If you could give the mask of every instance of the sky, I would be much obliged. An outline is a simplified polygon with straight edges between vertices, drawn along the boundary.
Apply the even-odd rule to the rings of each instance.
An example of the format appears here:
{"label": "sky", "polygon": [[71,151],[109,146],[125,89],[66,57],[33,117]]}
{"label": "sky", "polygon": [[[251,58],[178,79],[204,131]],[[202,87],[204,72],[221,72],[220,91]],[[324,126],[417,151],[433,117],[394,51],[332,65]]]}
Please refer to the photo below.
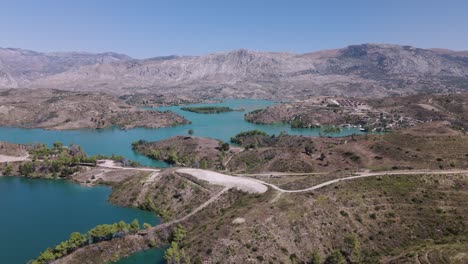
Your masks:
{"label": "sky", "polygon": [[22,48],[45,52],[56,51],[119,52],[138,58],[144,58],[169,55],[200,55],[243,48],[261,51],[274,51],[304,53],[325,49],[339,48],[354,44],[369,43],[386,43],[408,45],[424,48],[445,48],[457,50],[468,50],[468,0],[435,1],[431,0],[290,0],[188,0],[184,1],[136,0],[0,0],[0,47]]}

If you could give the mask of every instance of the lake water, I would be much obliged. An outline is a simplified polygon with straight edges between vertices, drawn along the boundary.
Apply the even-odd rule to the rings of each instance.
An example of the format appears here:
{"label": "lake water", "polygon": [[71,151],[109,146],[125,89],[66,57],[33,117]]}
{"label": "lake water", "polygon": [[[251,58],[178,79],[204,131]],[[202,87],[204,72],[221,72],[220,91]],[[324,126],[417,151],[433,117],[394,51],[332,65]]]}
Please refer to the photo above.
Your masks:
{"label": "lake water", "polygon": [[[111,188],[103,187],[89,188],[63,181],[34,180],[12,177],[0,177],[0,209],[2,213],[0,220],[0,263],[23,263],[35,257],[47,247],[67,239],[70,233],[75,231],[84,232],[98,224],[117,222],[121,220],[130,221],[137,217],[141,222],[158,223],[158,219],[149,213],[134,209],[114,206],[106,202]],[[111,128],[100,130],[54,131],[38,129],[28,129],[0,127],[0,141],[25,144],[38,142],[50,145],[58,140],[67,145],[73,143],[80,145],[88,155],[101,154],[109,155],[117,154],[139,162],[146,166],[167,167],[165,163],[147,158],[132,151],[131,143],[138,140],[156,141],[179,135],[187,135],[189,129],[193,130],[195,136],[214,138],[228,142],[230,138],[240,132],[255,129],[278,135],[283,131],[295,135],[319,136],[320,129],[293,129],[287,124],[264,125],[248,123],[243,118],[246,112],[275,104],[265,100],[227,100],[221,103],[209,104],[194,104],[189,106],[227,106],[232,108],[246,110],[216,114],[200,114],[183,111],[178,106],[154,108],[158,110],[171,110],[193,122],[191,124],[159,129],[149,129],[141,128],[126,130]],[[162,263],[163,250],[158,249],[139,253],[121,261],[120,264],[139,263]],[[361,133],[357,128],[347,128],[332,136],[343,136]]]}
{"label": "lake water", "polygon": [[[2,213],[0,217],[0,263],[11,264],[23,264],[36,257],[45,249],[67,239],[71,233],[77,231],[83,233],[95,226],[100,224],[117,222],[121,220],[129,222],[136,218],[141,223],[146,222],[155,225],[161,222],[154,214],[137,209],[115,206],[107,202],[111,189],[103,186],[93,187],[84,187],[67,181],[31,179],[16,177],[0,177],[0,209]],[[159,260],[162,260],[162,249],[160,253]]]}
{"label": "lake water", "polygon": [[151,249],[145,251],[134,254],[129,257],[116,262],[116,264],[163,264],[167,262],[164,259],[164,249]]}
{"label": "lake water", "polygon": [[[273,105],[274,101],[243,99],[241,100],[226,100],[222,103],[208,104],[194,104],[189,106],[227,106],[236,109],[245,109],[245,111],[239,111],[216,114],[200,114],[184,111],[178,106],[154,108],[158,110],[171,110],[183,116],[192,122],[192,124],[156,129],[139,128],[128,130],[122,130],[118,128],[111,128],[99,130],[53,131],[38,129],[26,129],[6,127],[0,127],[0,141],[5,141],[24,144],[38,142],[50,145],[54,142],[60,141],[66,144],[74,143],[80,145],[89,155],[98,154],[104,154],[109,155],[114,154],[123,155],[129,159],[138,161],[144,165],[156,167],[168,167],[164,162],[155,161],[138,154],[131,149],[131,143],[138,140],[156,141],[179,135],[187,135],[189,129],[193,130],[195,136],[214,138],[228,142],[231,137],[243,131],[258,129],[268,133],[277,135],[283,131],[293,135],[319,136],[320,129],[293,129],[287,124],[277,124],[269,125],[253,124],[245,121],[243,117],[249,111]],[[341,132],[332,134],[332,136],[343,136],[360,133],[358,128],[345,128]]]}

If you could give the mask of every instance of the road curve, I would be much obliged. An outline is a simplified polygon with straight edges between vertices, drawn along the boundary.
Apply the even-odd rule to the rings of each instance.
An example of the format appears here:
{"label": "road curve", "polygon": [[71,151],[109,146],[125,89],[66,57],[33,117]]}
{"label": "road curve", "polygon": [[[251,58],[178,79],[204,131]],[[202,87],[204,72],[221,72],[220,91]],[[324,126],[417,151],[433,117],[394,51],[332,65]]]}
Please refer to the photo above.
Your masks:
{"label": "road curve", "polygon": [[258,180],[257,181],[262,183],[278,191],[285,193],[295,193],[306,192],[316,190],[324,187],[341,181],[345,181],[357,179],[362,178],[379,176],[383,176],[414,175],[418,175],[427,174],[425,175],[434,174],[468,174],[468,170],[456,170],[436,171],[432,171],[390,171],[370,173],[359,173],[358,175],[341,178],[336,179],[324,182],[304,189],[292,190],[288,190],[282,189],[275,185]]}
{"label": "road curve", "polygon": [[[290,190],[285,190],[273,184],[260,180],[244,176],[234,176],[207,170],[188,168],[181,168],[176,170],[177,172],[191,175],[201,180],[205,180],[212,184],[224,186],[228,188],[236,188],[240,190],[252,193],[263,193],[267,191],[267,186],[275,190],[285,193],[296,193],[313,191],[338,182],[352,180],[361,178],[381,176],[414,175],[446,174],[468,174],[468,170],[424,170],[402,171],[363,172],[352,176],[330,180],[304,189]],[[161,170],[158,169],[144,168],[132,168],[116,166],[112,161],[106,161],[103,163],[97,165],[100,167],[118,169],[123,169],[147,171],[157,172]],[[289,174],[280,174],[284,176]]]}

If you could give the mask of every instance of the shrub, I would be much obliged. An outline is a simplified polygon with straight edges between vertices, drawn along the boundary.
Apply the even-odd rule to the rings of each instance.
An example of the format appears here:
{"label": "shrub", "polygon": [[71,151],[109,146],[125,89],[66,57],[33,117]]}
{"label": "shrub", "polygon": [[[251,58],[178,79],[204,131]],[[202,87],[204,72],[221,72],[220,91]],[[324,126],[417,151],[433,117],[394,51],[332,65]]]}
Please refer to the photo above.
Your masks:
{"label": "shrub", "polygon": [[341,252],[342,251],[336,250],[332,252],[330,256],[329,255],[325,262],[327,264],[344,264],[346,263],[346,259],[345,258]]}
{"label": "shrub", "polygon": [[172,151],[168,154],[168,158],[167,156],[166,161],[167,162],[170,164],[177,164],[178,162],[178,157],[176,152]]}
{"label": "shrub", "polygon": [[227,151],[231,148],[230,147],[229,143],[220,141],[219,144],[218,149],[221,151]]}
{"label": "shrub", "polygon": [[28,176],[33,172],[34,172],[34,164],[31,162],[27,162],[19,166],[19,173],[22,175],[27,177]]}
{"label": "shrub", "polygon": [[3,171],[3,175],[10,176],[13,170],[13,168],[11,164],[7,164]]}
{"label": "shrub", "polygon": [[352,152],[346,151],[348,152],[344,152],[343,155],[343,156],[347,157],[353,161],[354,162],[358,162],[360,161],[360,157],[354,153]]}
{"label": "shrub", "polygon": [[319,253],[315,251],[314,253],[313,251],[311,258],[309,262],[311,264],[321,264],[321,257]]}

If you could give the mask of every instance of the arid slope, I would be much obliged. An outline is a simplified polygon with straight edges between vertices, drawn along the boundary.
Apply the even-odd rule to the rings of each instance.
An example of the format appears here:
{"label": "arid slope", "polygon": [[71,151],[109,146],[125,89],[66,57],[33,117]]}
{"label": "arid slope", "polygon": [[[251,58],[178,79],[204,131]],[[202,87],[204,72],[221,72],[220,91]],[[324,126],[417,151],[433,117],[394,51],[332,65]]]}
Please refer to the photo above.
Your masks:
{"label": "arid slope", "polygon": [[0,126],[7,126],[34,128],[56,129],[60,130],[88,128],[104,128],[114,125],[124,128],[143,127],[156,128],[188,123],[189,121],[171,112],[148,111],[142,110],[127,104],[114,96],[98,93],[74,92],[55,90],[43,90],[11,89],[0,91]]}

